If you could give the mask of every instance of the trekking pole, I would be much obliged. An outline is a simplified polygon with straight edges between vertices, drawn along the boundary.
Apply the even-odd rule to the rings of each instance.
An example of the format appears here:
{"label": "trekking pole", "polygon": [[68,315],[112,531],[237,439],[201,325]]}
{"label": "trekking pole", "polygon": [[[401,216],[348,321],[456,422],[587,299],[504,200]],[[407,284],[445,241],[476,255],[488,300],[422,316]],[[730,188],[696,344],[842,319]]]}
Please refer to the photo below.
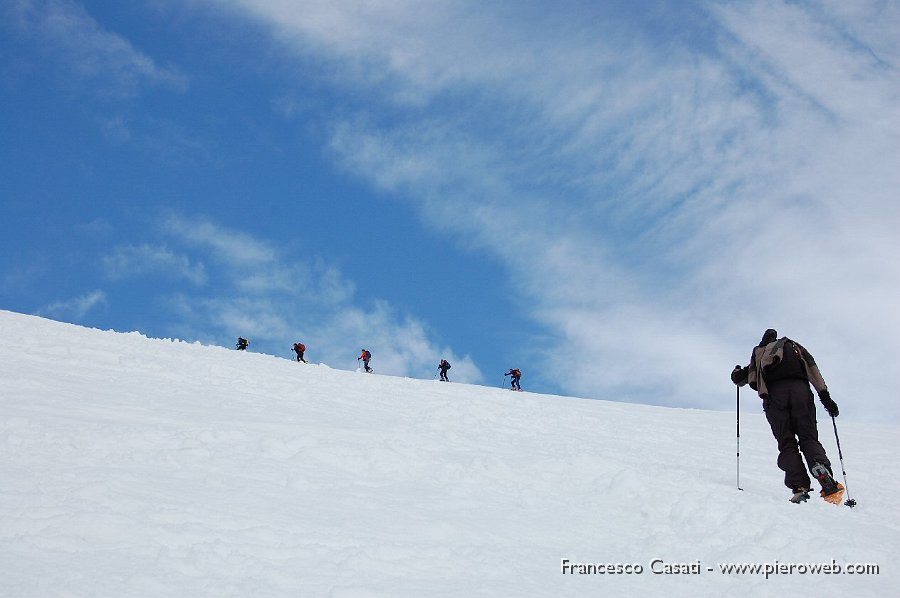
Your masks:
{"label": "trekking pole", "polygon": [[740,387],[736,385],[736,432],[737,450],[736,454],[737,458],[737,490],[743,491],[740,485],[740,408],[740,403],[739,399],[740,391]]}
{"label": "trekking pole", "polygon": [[857,503],[854,499],[850,498],[846,475],[840,443],[836,425],[835,416],[831,417],[835,434],[839,457],[841,465],[844,483],[844,487],[848,497],[844,504],[845,505],[851,508],[855,507]]}

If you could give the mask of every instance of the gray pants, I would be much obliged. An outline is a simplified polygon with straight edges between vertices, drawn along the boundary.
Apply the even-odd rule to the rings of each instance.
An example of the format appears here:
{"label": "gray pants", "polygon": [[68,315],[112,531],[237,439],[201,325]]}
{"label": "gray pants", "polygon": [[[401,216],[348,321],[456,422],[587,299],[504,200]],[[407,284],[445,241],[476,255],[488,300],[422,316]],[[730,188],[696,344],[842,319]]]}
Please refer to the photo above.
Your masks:
{"label": "gray pants", "polygon": [[[784,482],[787,487],[793,489],[800,487],[810,488],[810,479],[806,472],[817,463],[823,463],[831,473],[831,465],[824,449],[818,439],[818,435],[814,397],[806,380],[789,379],[777,381],[769,384],[769,397],[763,403],[767,418],[774,436],[778,443],[779,454],[777,461],[778,467],[785,472]],[[801,451],[806,462],[805,468],[801,455]]]}

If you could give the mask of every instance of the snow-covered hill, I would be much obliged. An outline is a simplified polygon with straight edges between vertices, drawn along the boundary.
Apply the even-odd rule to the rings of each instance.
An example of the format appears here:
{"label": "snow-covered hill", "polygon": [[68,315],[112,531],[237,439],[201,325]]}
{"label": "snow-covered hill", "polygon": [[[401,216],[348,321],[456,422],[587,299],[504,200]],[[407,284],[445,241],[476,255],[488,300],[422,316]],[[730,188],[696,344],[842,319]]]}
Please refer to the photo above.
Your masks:
{"label": "snow-covered hill", "polygon": [[[893,596],[900,582],[894,555],[900,554],[900,489],[895,472],[898,427],[853,424],[853,398],[836,396],[843,412],[838,421],[851,495],[860,502],[856,509],[829,505],[817,498],[804,505],[791,505],[775,464],[776,447],[753,395],[742,392],[740,492],[736,488],[735,415],[523,393],[478,386],[360,374],[255,353],[90,329],[0,310],[0,596],[172,596],[487,597],[640,595],[661,596]],[[719,564],[814,565],[878,564],[878,574],[773,573],[721,573]],[[562,562],[639,565],[643,572],[590,574],[563,573]],[[823,442],[839,470],[831,421],[820,421]],[[723,371],[723,404],[734,403],[736,392]],[[654,573],[676,563],[681,574]]]}

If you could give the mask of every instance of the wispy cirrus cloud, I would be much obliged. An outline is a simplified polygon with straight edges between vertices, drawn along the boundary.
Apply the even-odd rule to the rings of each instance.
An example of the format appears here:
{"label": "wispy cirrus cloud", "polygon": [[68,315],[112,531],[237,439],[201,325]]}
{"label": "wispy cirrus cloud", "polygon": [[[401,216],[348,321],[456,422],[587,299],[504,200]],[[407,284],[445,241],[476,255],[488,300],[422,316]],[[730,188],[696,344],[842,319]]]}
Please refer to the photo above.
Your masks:
{"label": "wispy cirrus cloud", "polygon": [[84,295],[64,300],[56,301],[44,306],[37,311],[38,315],[64,319],[68,321],[81,321],[90,311],[96,307],[107,303],[107,296],[105,292],[101,290],[94,290]]}
{"label": "wispy cirrus cloud", "polygon": [[[880,381],[866,375],[862,363],[892,353],[900,325],[892,307],[900,286],[900,273],[881,259],[897,252],[900,117],[897,28],[899,10],[889,3],[783,2],[775,0],[690,6],[657,17],[608,5],[567,10],[538,5],[527,10],[433,2],[424,14],[412,3],[306,2],[302,6],[271,0],[238,4],[271,27],[302,59],[312,55],[331,61],[337,85],[365,86],[380,102],[360,110],[350,102],[335,111],[331,149],[347,170],[411,202],[427,219],[503,259],[527,310],[554,338],[549,365],[541,374],[570,392],[602,397],[705,406],[720,404],[724,375],[768,325],[805,342],[826,365],[834,387],[856,390],[862,404],[874,405],[899,382],[896,366]],[[843,348],[849,342],[862,353],[845,365]]]}
{"label": "wispy cirrus cloud", "polygon": [[81,4],[72,0],[8,0],[0,10],[8,26],[18,33],[38,42],[43,52],[52,56],[62,67],[61,72],[74,80],[89,82],[93,90],[116,97],[132,96],[143,85],[159,85],[182,91],[187,85],[187,77],[175,68],[160,65],[125,38],[104,28]]}
{"label": "wispy cirrus cloud", "polygon": [[106,274],[110,279],[117,280],[152,273],[160,274],[167,277],[185,279],[196,285],[203,285],[208,281],[203,263],[194,263],[185,255],[176,253],[167,247],[148,244],[140,245],[127,245],[116,247],[111,254],[104,256],[102,261]]}

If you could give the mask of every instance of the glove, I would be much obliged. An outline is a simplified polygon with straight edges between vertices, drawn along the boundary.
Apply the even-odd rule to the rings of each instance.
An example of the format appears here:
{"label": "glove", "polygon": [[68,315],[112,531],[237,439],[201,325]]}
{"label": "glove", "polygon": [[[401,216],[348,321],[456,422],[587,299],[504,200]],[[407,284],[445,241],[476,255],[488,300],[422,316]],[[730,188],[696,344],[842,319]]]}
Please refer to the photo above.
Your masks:
{"label": "glove", "polygon": [[746,382],[748,377],[748,371],[749,371],[747,367],[735,366],[735,369],[731,373],[731,379],[734,384],[739,385]]}
{"label": "glove", "polygon": [[824,390],[819,394],[820,401],[830,416],[834,418],[839,415],[839,410],[837,405],[832,399],[828,390]]}

